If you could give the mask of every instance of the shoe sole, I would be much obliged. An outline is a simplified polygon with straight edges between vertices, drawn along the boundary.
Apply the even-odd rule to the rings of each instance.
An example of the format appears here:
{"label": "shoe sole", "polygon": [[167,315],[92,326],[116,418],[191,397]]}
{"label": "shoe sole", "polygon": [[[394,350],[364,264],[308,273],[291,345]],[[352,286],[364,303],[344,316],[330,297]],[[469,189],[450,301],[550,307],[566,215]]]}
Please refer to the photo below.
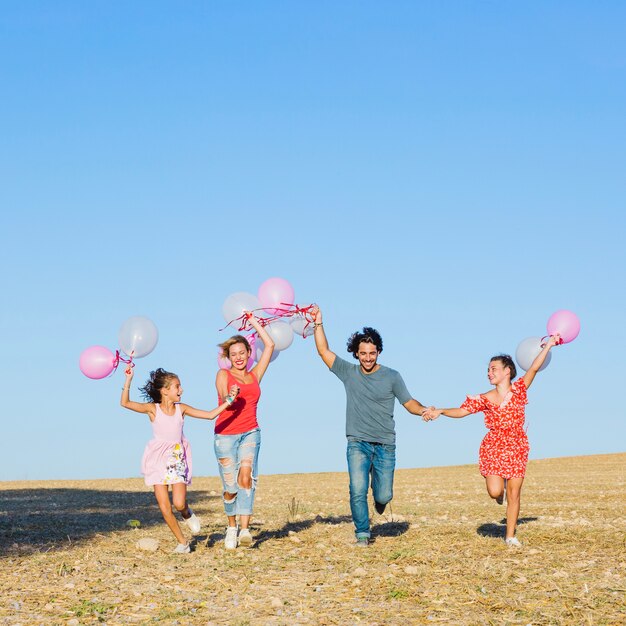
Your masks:
{"label": "shoe sole", "polygon": [[252,545],[253,541],[252,537],[248,537],[244,536],[245,537],[239,538],[239,545],[244,547],[248,547]]}

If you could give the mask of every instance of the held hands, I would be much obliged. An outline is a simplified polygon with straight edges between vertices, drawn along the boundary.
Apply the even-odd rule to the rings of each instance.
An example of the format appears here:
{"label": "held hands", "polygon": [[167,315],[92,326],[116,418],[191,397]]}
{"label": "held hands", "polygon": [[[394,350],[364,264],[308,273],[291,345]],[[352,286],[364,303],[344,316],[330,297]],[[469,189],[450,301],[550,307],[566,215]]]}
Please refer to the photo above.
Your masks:
{"label": "held hands", "polygon": [[443,411],[441,409],[437,409],[433,406],[429,407],[423,412],[422,417],[423,421],[431,421],[437,419],[441,415]]}
{"label": "held hands", "polygon": [[240,391],[240,387],[236,385],[232,385],[227,396],[226,395],[225,401],[231,406],[237,397]]}

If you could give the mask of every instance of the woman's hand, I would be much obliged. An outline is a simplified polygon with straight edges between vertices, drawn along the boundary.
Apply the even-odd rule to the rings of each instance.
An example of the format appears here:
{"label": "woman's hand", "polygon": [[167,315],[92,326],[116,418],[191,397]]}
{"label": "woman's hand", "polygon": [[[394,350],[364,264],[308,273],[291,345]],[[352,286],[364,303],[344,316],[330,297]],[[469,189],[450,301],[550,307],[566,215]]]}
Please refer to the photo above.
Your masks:
{"label": "woman's hand", "polygon": [[229,388],[229,393],[228,395],[234,400],[238,396],[240,391],[240,387],[236,385],[232,385],[230,389]]}
{"label": "woman's hand", "polygon": [[433,405],[424,411],[422,415],[423,421],[431,421],[436,419],[442,414],[443,410],[441,409],[436,409]]}

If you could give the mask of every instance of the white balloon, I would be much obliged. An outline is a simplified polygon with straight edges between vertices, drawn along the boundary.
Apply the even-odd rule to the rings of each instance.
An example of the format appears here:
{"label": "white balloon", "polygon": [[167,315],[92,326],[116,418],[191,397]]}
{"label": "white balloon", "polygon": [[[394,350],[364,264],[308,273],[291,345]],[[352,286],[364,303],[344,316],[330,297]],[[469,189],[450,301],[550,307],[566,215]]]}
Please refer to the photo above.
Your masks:
{"label": "white balloon", "polygon": [[309,323],[304,316],[300,315],[295,315],[289,322],[294,332],[301,336],[306,337],[313,335],[314,331],[313,323]]}
{"label": "white balloon", "polygon": [[[259,359],[260,359],[264,349],[264,344],[262,340],[257,338],[255,345],[256,351],[256,362],[258,363]],[[275,347],[270,358],[270,362],[272,362],[279,356],[280,352]]]}
{"label": "white balloon", "polygon": [[135,316],[126,320],[122,325],[118,333],[118,338],[120,349],[126,354],[135,358],[140,358],[145,356],[152,352],[157,345],[158,337],[158,331],[155,324],[148,317]]}
{"label": "white balloon", "polygon": [[293,340],[294,335],[292,327],[288,324],[282,321],[276,321],[267,325],[265,329],[273,340],[275,344],[275,350],[283,351],[290,346]]}
{"label": "white balloon", "polygon": [[237,292],[228,296],[224,302],[222,308],[222,313],[224,318],[227,323],[241,317],[244,311],[251,311],[261,308],[260,302],[256,296],[247,292]]}
{"label": "white balloon", "polygon": [[[529,337],[520,342],[516,350],[515,358],[519,366],[526,371],[530,368],[535,358],[538,356],[542,349],[541,345],[542,341],[542,337]],[[544,370],[550,362],[551,358],[551,353],[549,353],[539,370],[540,371]]]}

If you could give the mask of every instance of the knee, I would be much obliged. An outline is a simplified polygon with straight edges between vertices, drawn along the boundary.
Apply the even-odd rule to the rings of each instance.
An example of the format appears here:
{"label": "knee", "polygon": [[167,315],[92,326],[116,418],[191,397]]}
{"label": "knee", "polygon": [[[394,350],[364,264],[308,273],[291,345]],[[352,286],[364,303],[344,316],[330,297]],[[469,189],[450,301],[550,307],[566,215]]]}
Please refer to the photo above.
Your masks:
{"label": "knee", "polygon": [[179,512],[180,512],[184,511],[187,507],[187,505],[186,498],[173,498],[173,505],[175,509]]}
{"label": "knee", "polygon": [[503,492],[503,486],[497,487],[492,485],[488,485],[487,487],[488,495],[493,499],[497,498],[501,496]]}

